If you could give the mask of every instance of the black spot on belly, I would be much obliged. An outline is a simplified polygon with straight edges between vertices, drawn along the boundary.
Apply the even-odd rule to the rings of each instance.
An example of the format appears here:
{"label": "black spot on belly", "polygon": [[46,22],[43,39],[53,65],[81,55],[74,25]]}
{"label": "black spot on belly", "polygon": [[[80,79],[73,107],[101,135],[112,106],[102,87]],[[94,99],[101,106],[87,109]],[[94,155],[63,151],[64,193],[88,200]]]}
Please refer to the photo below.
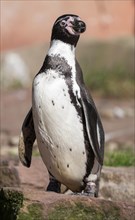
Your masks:
{"label": "black spot on belly", "polygon": [[62,106],[62,109],[64,109],[64,106]]}
{"label": "black spot on belly", "polygon": [[52,104],[55,105],[54,101],[52,99]]}
{"label": "black spot on belly", "polygon": [[67,164],[67,168],[69,168],[69,164]]}
{"label": "black spot on belly", "polygon": [[72,151],[72,148],[68,149],[71,151]]}
{"label": "black spot on belly", "polygon": [[40,83],[38,82],[34,84],[36,85],[34,86],[36,86]]}
{"label": "black spot on belly", "polygon": [[[81,110],[80,102],[79,104],[77,94],[74,94],[73,89],[72,69],[72,66],[69,65],[64,57],[60,57],[59,55],[49,56],[47,55],[43,64],[43,65],[40,70],[38,74],[42,74],[46,73],[48,69],[54,70],[58,73],[60,78],[64,78],[66,84],[67,84],[69,96],[70,96],[71,103],[75,108],[77,112],[77,113],[80,117],[79,118],[81,122],[82,113]],[[63,92],[65,92],[64,88],[63,91]],[[64,93],[65,95],[66,97],[66,94]]]}
{"label": "black spot on belly", "polygon": [[39,110],[41,108],[40,104],[39,106]]}

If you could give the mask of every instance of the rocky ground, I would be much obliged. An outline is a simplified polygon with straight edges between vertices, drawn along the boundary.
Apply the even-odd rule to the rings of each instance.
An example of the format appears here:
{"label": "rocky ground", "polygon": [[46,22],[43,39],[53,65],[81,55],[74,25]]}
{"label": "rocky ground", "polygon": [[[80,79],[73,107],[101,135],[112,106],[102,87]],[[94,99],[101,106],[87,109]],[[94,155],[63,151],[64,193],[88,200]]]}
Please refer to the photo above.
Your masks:
{"label": "rocky ground", "polygon": [[[2,220],[11,219],[16,219],[15,214],[19,212],[18,217],[19,220],[28,220],[32,219],[36,220],[37,218],[42,220],[47,219],[57,220],[70,219],[79,219],[83,220],[87,219],[116,220],[134,220],[135,215],[134,198],[134,167],[126,168],[116,168],[104,167],[102,173],[99,198],[98,199],[90,198],[89,196],[77,195],[72,195],[70,191],[68,194],[60,194],[49,192],[45,192],[45,189],[48,183],[48,176],[47,171],[40,157],[36,156],[38,157],[33,157],[31,168],[26,168],[19,163],[17,158],[9,162],[5,160],[1,166],[1,170],[2,178],[0,184],[2,188],[3,185],[3,190],[0,191],[0,207],[2,211]],[[16,207],[16,211],[14,210],[14,206]]]}

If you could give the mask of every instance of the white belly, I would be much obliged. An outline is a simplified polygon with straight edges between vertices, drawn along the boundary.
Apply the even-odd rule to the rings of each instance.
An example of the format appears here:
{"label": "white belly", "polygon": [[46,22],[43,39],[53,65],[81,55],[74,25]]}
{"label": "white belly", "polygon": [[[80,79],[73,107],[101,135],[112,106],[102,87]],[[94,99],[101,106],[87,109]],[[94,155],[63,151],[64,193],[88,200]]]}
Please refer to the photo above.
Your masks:
{"label": "white belly", "polygon": [[64,78],[59,78],[53,70],[49,70],[49,74],[39,74],[35,79],[33,85],[33,113],[34,123],[38,145],[42,158],[47,168],[55,177],[59,181],[67,186],[72,190],[79,188],[82,183],[83,178],[86,172],[86,154],[84,142],[83,131],[83,127],[80,121],[80,118],[77,114],[76,110],[74,106],[71,102],[70,97],[68,91],[68,87],[65,82]]}

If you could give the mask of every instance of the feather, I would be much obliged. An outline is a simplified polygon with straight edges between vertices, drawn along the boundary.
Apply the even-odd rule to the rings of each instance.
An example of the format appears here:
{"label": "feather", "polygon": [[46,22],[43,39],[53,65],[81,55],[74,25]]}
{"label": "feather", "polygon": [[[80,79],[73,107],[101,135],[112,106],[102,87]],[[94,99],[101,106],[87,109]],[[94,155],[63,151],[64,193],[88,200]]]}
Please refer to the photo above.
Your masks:
{"label": "feather", "polygon": [[83,123],[86,123],[86,128],[90,144],[90,145],[92,148],[96,158],[100,165],[104,164],[103,163],[104,151],[104,132],[102,124],[98,113],[94,102],[92,98],[88,93],[86,89],[84,84],[82,75],[82,71],[77,61],[78,60],[76,60],[77,82],[80,88],[80,92],[81,96],[78,99],[82,107],[85,122]]}
{"label": "feather", "polygon": [[24,120],[22,127],[22,129],[19,140],[19,157],[23,165],[27,167],[30,167],[31,163],[32,151],[34,142],[36,138],[34,127],[32,112],[32,108],[31,108],[26,117]]}

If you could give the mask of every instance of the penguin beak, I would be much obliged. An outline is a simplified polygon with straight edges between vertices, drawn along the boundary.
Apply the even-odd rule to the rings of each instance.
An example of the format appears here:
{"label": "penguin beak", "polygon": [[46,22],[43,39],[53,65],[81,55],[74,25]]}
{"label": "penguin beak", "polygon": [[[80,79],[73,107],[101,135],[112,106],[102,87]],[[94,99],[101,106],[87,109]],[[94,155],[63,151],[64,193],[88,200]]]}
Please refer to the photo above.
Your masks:
{"label": "penguin beak", "polygon": [[86,28],[86,25],[83,21],[76,19],[72,22],[70,23],[72,23],[72,27],[76,33],[80,34],[81,33],[85,32]]}
{"label": "penguin beak", "polygon": [[77,18],[70,18],[65,22],[64,23],[64,28],[67,29],[68,32],[72,35],[79,35],[85,31],[86,29],[86,25],[79,17]]}

